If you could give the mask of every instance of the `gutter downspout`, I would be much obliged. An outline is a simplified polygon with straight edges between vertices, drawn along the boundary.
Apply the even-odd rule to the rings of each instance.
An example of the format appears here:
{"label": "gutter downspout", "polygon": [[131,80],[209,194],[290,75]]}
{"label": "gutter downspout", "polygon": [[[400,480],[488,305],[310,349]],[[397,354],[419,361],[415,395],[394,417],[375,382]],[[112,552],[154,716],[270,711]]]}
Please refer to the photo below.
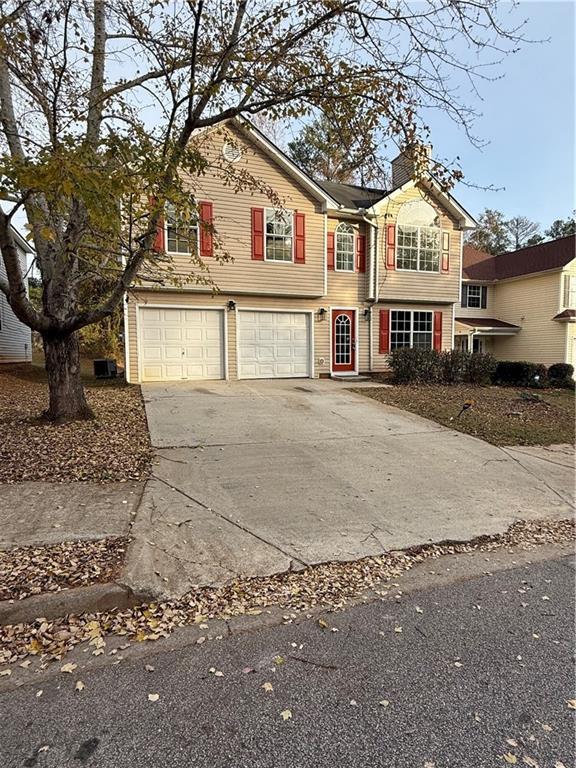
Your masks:
{"label": "gutter downspout", "polygon": [[[374,222],[365,214],[361,218],[369,226],[368,249],[368,294],[366,300],[372,304],[376,301],[375,294],[375,283],[377,252],[377,242],[378,224]],[[369,345],[368,364],[369,372],[373,373],[373,335],[372,312],[372,306],[368,307],[369,339]]]}

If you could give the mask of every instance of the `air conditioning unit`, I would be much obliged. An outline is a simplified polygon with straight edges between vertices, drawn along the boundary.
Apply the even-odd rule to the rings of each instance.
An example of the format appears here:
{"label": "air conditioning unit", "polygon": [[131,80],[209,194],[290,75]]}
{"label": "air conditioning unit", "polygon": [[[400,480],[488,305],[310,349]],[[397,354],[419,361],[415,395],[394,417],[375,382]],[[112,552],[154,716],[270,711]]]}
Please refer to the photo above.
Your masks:
{"label": "air conditioning unit", "polygon": [[118,374],[117,365],[116,361],[111,359],[102,359],[93,361],[94,374],[95,378],[101,379],[108,378],[116,378]]}

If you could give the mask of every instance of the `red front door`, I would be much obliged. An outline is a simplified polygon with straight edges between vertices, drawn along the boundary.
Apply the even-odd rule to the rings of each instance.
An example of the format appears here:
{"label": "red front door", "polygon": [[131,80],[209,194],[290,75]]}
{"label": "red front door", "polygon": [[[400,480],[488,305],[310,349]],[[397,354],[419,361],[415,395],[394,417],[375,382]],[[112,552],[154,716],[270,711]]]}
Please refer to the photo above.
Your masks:
{"label": "red front door", "polygon": [[356,330],[355,326],[356,318],[356,314],[355,310],[341,310],[333,309],[331,321],[332,323],[332,371],[336,373],[355,372],[355,360]]}

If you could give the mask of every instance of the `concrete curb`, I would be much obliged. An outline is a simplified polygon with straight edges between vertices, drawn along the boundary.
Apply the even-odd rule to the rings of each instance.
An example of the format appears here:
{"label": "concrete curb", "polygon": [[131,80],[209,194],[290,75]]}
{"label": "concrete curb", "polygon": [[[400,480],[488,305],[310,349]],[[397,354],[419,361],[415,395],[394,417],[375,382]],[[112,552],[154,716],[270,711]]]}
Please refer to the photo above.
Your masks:
{"label": "concrete curb", "polygon": [[146,601],[148,596],[136,593],[127,587],[113,582],[40,594],[19,600],[10,600],[0,601],[0,626],[31,622],[40,617],[48,619],[53,619],[63,617],[69,614],[78,614],[87,612],[106,611],[116,608],[122,610]]}

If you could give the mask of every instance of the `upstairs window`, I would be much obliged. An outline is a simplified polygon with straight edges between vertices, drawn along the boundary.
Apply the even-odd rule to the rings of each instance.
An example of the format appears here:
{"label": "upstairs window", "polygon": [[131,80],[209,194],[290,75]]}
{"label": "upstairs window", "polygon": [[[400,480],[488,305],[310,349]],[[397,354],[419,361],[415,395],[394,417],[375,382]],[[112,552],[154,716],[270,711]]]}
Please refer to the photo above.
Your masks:
{"label": "upstairs window", "polygon": [[179,218],[173,206],[167,204],[165,219],[167,252],[189,255],[198,252],[198,225],[197,220],[185,221]]}
{"label": "upstairs window", "polygon": [[272,261],[289,262],[293,261],[293,212],[284,210],[266,209],[265,214],[265,260]]}
{"label": "upstairs window", "polygon": [[566,275],[564,277],[564,308],[572,309],[576,309],[576,276]]}
{"label": "upstairs window", "polygon": [[355,250],[354,247],[354,230],[352,226],[346,223],[340,223],[336,229],[335,244],[335,269],[338,271],[354,271]]}
{"label": "upstairs window", "polygon": [[467,296],[467,306],[470,308],[481,308],[481,286],[477,285],[468,285]]}
{"label": "upstairs window", "polygon": [[461,308],[481,308],[483,309],[487,307],[487,286],[476,285],[463,283],[462,287]]}
{"label": "upstairs window", "polygon": [[441,242],[441,230],[439,226],[439,218],[434,208],[424,200],[416,200],[405,203],[399,210],[397,222],[397,235],[396,268],[400,270],[406,270],[430,272],[440,272]]}

